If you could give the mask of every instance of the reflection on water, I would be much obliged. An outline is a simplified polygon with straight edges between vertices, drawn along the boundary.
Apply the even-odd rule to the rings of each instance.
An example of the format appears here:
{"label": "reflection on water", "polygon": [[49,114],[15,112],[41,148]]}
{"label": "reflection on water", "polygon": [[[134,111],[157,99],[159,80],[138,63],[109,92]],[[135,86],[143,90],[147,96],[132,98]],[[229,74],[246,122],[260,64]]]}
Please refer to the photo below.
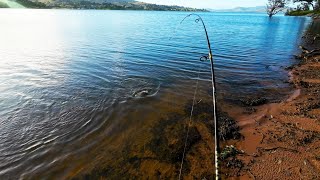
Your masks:
{"label": "reflection on water", "polygon": [[[183,123],[188,113],[183,111],[185,105],[192,97],[200,57],[206,54],[206,43],[201,25],[188,18],[181,26],[176,26],[187,13],[181,12],[102,11],[38,10],[0,10],[0,56],[0,176],[13,178],[45,176],[59,178],[69,178],[77,175],[91,174],[124,174],[134,176],[164,174],[169,177],[176,176],[177,167],[160,158],[162,152],[167,152],[166,148],[155,151],[155,142],[160,142],[159,148],[169,140],[179,142],[176,136],[184,135]],[[290,64],[292,55],[296,52],[299,37],[309,22],[308,18],[297,18],[276,16],[270,19],[263,14],[202,13],[201,15],[206,23],[210,37],[213,43],[217,72],[219,99],[233,101],[250,94],[262,95],[270,99],[277,95],[288,94],[287,85],[282,83],[286,78],[286,73],[280,68]],[[189,175],[207,173],[193,167],[195,165],[210,167],[212,159],[212,135],[202,122],[195,123],[194,137],[202,137],[190,149],[190,153],[187,157]],[[201,65],[199,102],[209,100],[210,78],[210,67],[207,61]],[[179,133],[173,135],[163,129],[172,129]],[[168,114],[175,114],[174,123]],[[156,136],[165,138],[155,140]],[[159,130],[155,127],[164,127]],[[120,169],[129,170],[125,172]]]}

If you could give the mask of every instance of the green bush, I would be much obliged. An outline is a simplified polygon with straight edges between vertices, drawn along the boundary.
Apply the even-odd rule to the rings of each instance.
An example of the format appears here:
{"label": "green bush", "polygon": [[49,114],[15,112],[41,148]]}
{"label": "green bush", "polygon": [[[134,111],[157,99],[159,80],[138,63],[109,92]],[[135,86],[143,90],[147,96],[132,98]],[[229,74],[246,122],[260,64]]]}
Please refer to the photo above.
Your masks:
{"label": "green bush", "polygon": [[9,7],[6,3],[0,2],[0,8],[9,8]]}
{"label": "green bush", "polygon": [[319,9],[318,11],[304,11],[298,10],[300,11],[295,11],[287,12],[286,15],[291,16],[304,16],[310,14],[320,14],[320,13]]}

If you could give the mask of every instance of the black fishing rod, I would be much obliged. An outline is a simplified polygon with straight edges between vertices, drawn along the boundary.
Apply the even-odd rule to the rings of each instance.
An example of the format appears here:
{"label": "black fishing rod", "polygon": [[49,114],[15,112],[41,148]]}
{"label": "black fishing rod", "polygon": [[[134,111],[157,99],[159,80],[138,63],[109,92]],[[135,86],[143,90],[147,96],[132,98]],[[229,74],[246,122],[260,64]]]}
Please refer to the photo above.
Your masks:
{"label": "black fishing rod", "polygon": [[208,50],[209,52],[208,56],[203,56],[199,59],[202,61],[205,61],[209,59],[211,64],[212,87],[213,107],[214,128],[215,150],[215,168],[216,180],[218,180],[220,179],[219,172],[219,161],[218,163],[220,151],[219,148],[219,139],[218,124],[217,117],[216,98],[216,88],[215,73],[211,45],[207,31],[205,24],[202,18],[197,14],[192,13],[192,14],[187,15],[180,23],[181,25],[188,17],[195,16],[198,18],[194,21],[197,23],[200,21],[202,23],[205,33],[207,41]]}

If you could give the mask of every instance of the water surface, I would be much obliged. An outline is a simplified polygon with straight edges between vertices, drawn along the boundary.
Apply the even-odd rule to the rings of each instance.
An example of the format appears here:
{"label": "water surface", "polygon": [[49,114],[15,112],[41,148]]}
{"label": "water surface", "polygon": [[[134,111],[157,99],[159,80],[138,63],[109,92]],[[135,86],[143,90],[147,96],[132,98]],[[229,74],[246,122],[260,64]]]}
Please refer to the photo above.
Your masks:
{"label": "water surface", "polygon": [[[171,111],[181,111],[184,102],[192,98],[197,73],[200,67],[200,93],[202,97],[210,99],[210,67],[208,62],[200,62],[199,58],[207,53],[206,41],[201,24],[194,22],[195,18],[189,18],[179,26],[179,22],[189,13],[181,12],[118,11],[54,10],[10,10],[0,10],[0,177],[33,177],[38,174],[55,177],[66,177],[73,172],[83,171],[84,164],[93,164],[105,158],[111,160],[131,142],[145,143],[151,127],[156,119]],[[292,55],[296,53],[300,38],[310,19],[303,17],[292,17],[276,16],[270,19],[264,14],[224,13],[200,13],[206,24],[213,48],[220,101],[235,101],[248,95],[263,96],[273,100],[289,94],[288,85],[283,83],[287,78],[284,67],[294,62]],[[136,96],[140,91],[148,90],[148,95],[142,97]],[[103,156],[97,152],[104,148]]]}

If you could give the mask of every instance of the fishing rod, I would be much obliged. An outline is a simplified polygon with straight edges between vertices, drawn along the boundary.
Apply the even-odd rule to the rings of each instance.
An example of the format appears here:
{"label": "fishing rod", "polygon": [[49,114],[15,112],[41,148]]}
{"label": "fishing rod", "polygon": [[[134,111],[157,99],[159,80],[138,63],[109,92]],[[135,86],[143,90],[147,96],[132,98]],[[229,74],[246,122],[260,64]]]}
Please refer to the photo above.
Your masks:
{"label": "fishing rod", "polygon": [[[220,152],[219,147],[219,139],[218,124],[217,117],[216,98],[216,88],[215,73],[211,45],[207,31],[205,24],[202,18],[197,14],[193,13],[188,15],[179,23],[181,24],[188,18],[192,16],[196,16],[198,18],[194,21],[197,23],[200,21],[202,23],[205,33],[207,41],[208,50],[209,52],[208,56],[202,56],[200,59],[200,61],[205,61],[209,59],[210,60],[211,68],[211,74],[212,90],[213,110],[214,126],[214,130],[215,150],[215,168],[216,180],[218,180],[220,179],[219,172],[219,156]],[[181,171],[183,162],[183,158],[182,160],[181,167],[179,176],[179,180],[181,177]]]}

